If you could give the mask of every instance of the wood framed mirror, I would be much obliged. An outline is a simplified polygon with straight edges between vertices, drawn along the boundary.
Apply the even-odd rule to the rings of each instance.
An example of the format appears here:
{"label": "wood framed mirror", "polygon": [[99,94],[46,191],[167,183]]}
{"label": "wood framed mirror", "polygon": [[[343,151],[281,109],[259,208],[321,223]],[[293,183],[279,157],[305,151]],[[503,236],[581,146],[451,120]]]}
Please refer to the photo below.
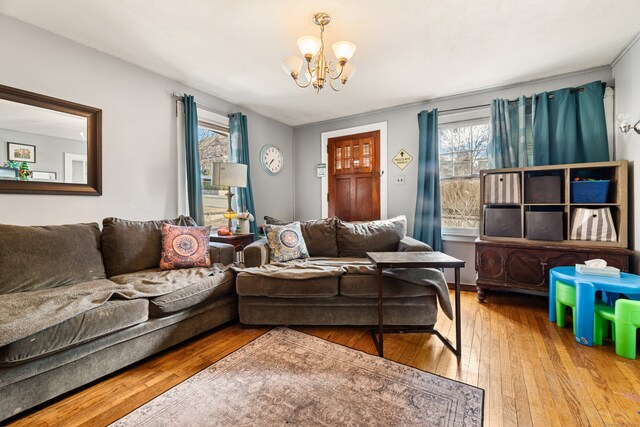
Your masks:
{"label": "wood framed mirror", "polygon": [[91,195],[98,196],[102,193],[101,121],[102,110],[68,101],[26,91],[6,86],[0,85],[0,193],[35,194]]}

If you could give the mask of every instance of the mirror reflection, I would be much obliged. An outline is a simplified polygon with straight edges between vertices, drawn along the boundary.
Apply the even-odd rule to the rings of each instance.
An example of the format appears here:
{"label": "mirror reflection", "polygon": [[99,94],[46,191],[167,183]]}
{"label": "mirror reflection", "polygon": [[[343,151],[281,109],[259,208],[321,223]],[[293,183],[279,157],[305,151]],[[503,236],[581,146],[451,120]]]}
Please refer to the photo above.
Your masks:
{"label": "mirror reflection", "polygon": [[87,184],[87,118],[80,116],[0,99],[0,180],[28,181]]}

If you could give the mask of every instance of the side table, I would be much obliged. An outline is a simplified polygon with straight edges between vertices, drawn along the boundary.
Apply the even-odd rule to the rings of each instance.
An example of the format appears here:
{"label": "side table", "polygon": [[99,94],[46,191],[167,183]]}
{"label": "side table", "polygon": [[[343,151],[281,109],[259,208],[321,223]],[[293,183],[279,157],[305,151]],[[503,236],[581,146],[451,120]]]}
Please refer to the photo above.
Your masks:
{"label": "side table", "polygon": [[[384,350],[383,345],[384,333],[434,333],[459,359],[461,355],[461,325],[460,302],[460,268],[465,267],[465,261],[457,259],[441,252],[366,252],[367,257],[377,269],[378,277],[378,328],[376,337],[375,330],[370,331],[380,357],[384,357]],[[456,337],[456,347],[437,330],[433,326],[413,328],[385,328],[383,316],[383,271],[387,268],[455,268],[455,315]]]}
{"label": "side table", "polygon": [[248,233],[244,234],[236,234],[225,236],[214,234],[210,234],[210,242],[224,243],[233,245],[235,249],[236,253],[236,258],[235,256],[237,262],[244,262],[243,249],[254,241],[255,235],[252,233]]}

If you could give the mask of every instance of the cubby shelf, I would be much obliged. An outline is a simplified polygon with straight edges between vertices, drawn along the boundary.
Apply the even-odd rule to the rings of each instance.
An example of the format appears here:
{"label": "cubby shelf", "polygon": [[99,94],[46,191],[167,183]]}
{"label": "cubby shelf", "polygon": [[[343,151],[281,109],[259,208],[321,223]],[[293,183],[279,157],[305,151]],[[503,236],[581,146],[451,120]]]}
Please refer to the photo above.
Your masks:
{"label": "cubby shelf", "polygon": [[[481,196],[480,235],[480,240],[514,242],[525,244],[538,245],[547,243],[559,246],[604,247],[626,248],[628,229],[627,219],[628,213],[627,201],[628,193],[627,179],[628,171],[628,161],[618,161],[516,168],[485,170],[480,170],[480,192]],[[617,235],[617,241],[611,242],[598,241],[570,240],[572,214],[577,207],[593,208],[604,207],[610,208]],[[549,241],[528,239],[525,234],[526,226],[526,212],[563,212],[563,240],[557,240]],[[486,208],[503,208],[520,209],[520,231],[517,237],[508,237],[494,236],[485,234],[485,214]],[[519,182],[520,203],[499,204],[486,201],[485,184],[486,177],[494,174],[517,174]],[[610,181],[606,203],[571,203],[571,182],[577,177]],[[543,203],[535,202],[527,203],[527,196],[530,190],[527,186],[529,178],[549,177],[549,182],[557,182],[560,188],[548,188],[558,197],[557,202]],[[516,212],[511,212],[512,217],[516,216]]]}
{"label": "cubby shelf", "polygon": [[[602,258],[610,265],[625,271],[629,269],[629,257],[634,253],[627,248],[627,230],[628,165],[626,161],[561,165],[480,171],[481,210],[480,221],[480,237],[475,242],[478,299],[483,302],[486,289],[517,289],[539,292],[548,292],[548,271],[553,267],[579,264],[593,258]],[[617,234],[617,241],[611,242],[576,240],[567,240],[570,235],[572,214],[579,207],[590,208],[609,207]],[[488,175],[505,174],[517,174],[519,181],[520,203],[503,204],[487,203],[485,189],[485,179]],[[562,214],[562,240],[533,240],[525,237],[527,212],[550,212],[549,217],[559,223],[558,213]],[[591,178],[610,181],[606,203],[571,203],[571,181],[576,177]],[[506,218],[514,221],[519,218],[520,229],[515,231],[518,237],[501,237],[486,235],[484,217],[486,208],[510,207]],[[546,179],[542,188],[543,198],[527,199],[527,177],[555,177]],[[544,192],[548,189],[558,203],[525,203],[532,200],[550,200]],[[513,184],[508,190],[514,190],[513,179],[505,178],[499,185],[490,188],[494,189],[505,183]],[[490,181],[496,185],[495,176]],[[541,228],[531,228],[537,232]],[[558,228],[554,227],[556,236]]]}

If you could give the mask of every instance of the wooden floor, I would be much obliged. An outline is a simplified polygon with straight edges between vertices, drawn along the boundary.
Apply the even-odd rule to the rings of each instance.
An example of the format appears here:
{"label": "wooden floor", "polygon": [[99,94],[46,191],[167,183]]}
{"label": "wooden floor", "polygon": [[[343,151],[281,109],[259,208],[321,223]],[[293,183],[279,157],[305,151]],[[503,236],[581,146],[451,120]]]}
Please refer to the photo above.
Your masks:
{"label": "wooden floor", "polygon": [[[385,338],[385,356],[392,360],[480,387],[485,390],[485,426],[574,426],[640,426],[640,360],[629,360],[616,356],[611,343],[601,347],[586,347],[575,343],[570,329],[561,329],[547,320],[547,298],[510,294],[490,293],[485,304],[478,304],[474,293],[462,293],[463,356],[459,363],[434,335],[393,335]],[[58,400],[13,422],[12,426],[55,425],[74,426],[85,425],[96,426],[109,424],[267,331],[267,328],[247,329],[233,323],[198,337]],[[304,327],[295,329],[344,345],[373,354],[374,346],[366,328],[347,327]],[[452,339],[455,333],[452,322],[441,315],[437,327]]]}

